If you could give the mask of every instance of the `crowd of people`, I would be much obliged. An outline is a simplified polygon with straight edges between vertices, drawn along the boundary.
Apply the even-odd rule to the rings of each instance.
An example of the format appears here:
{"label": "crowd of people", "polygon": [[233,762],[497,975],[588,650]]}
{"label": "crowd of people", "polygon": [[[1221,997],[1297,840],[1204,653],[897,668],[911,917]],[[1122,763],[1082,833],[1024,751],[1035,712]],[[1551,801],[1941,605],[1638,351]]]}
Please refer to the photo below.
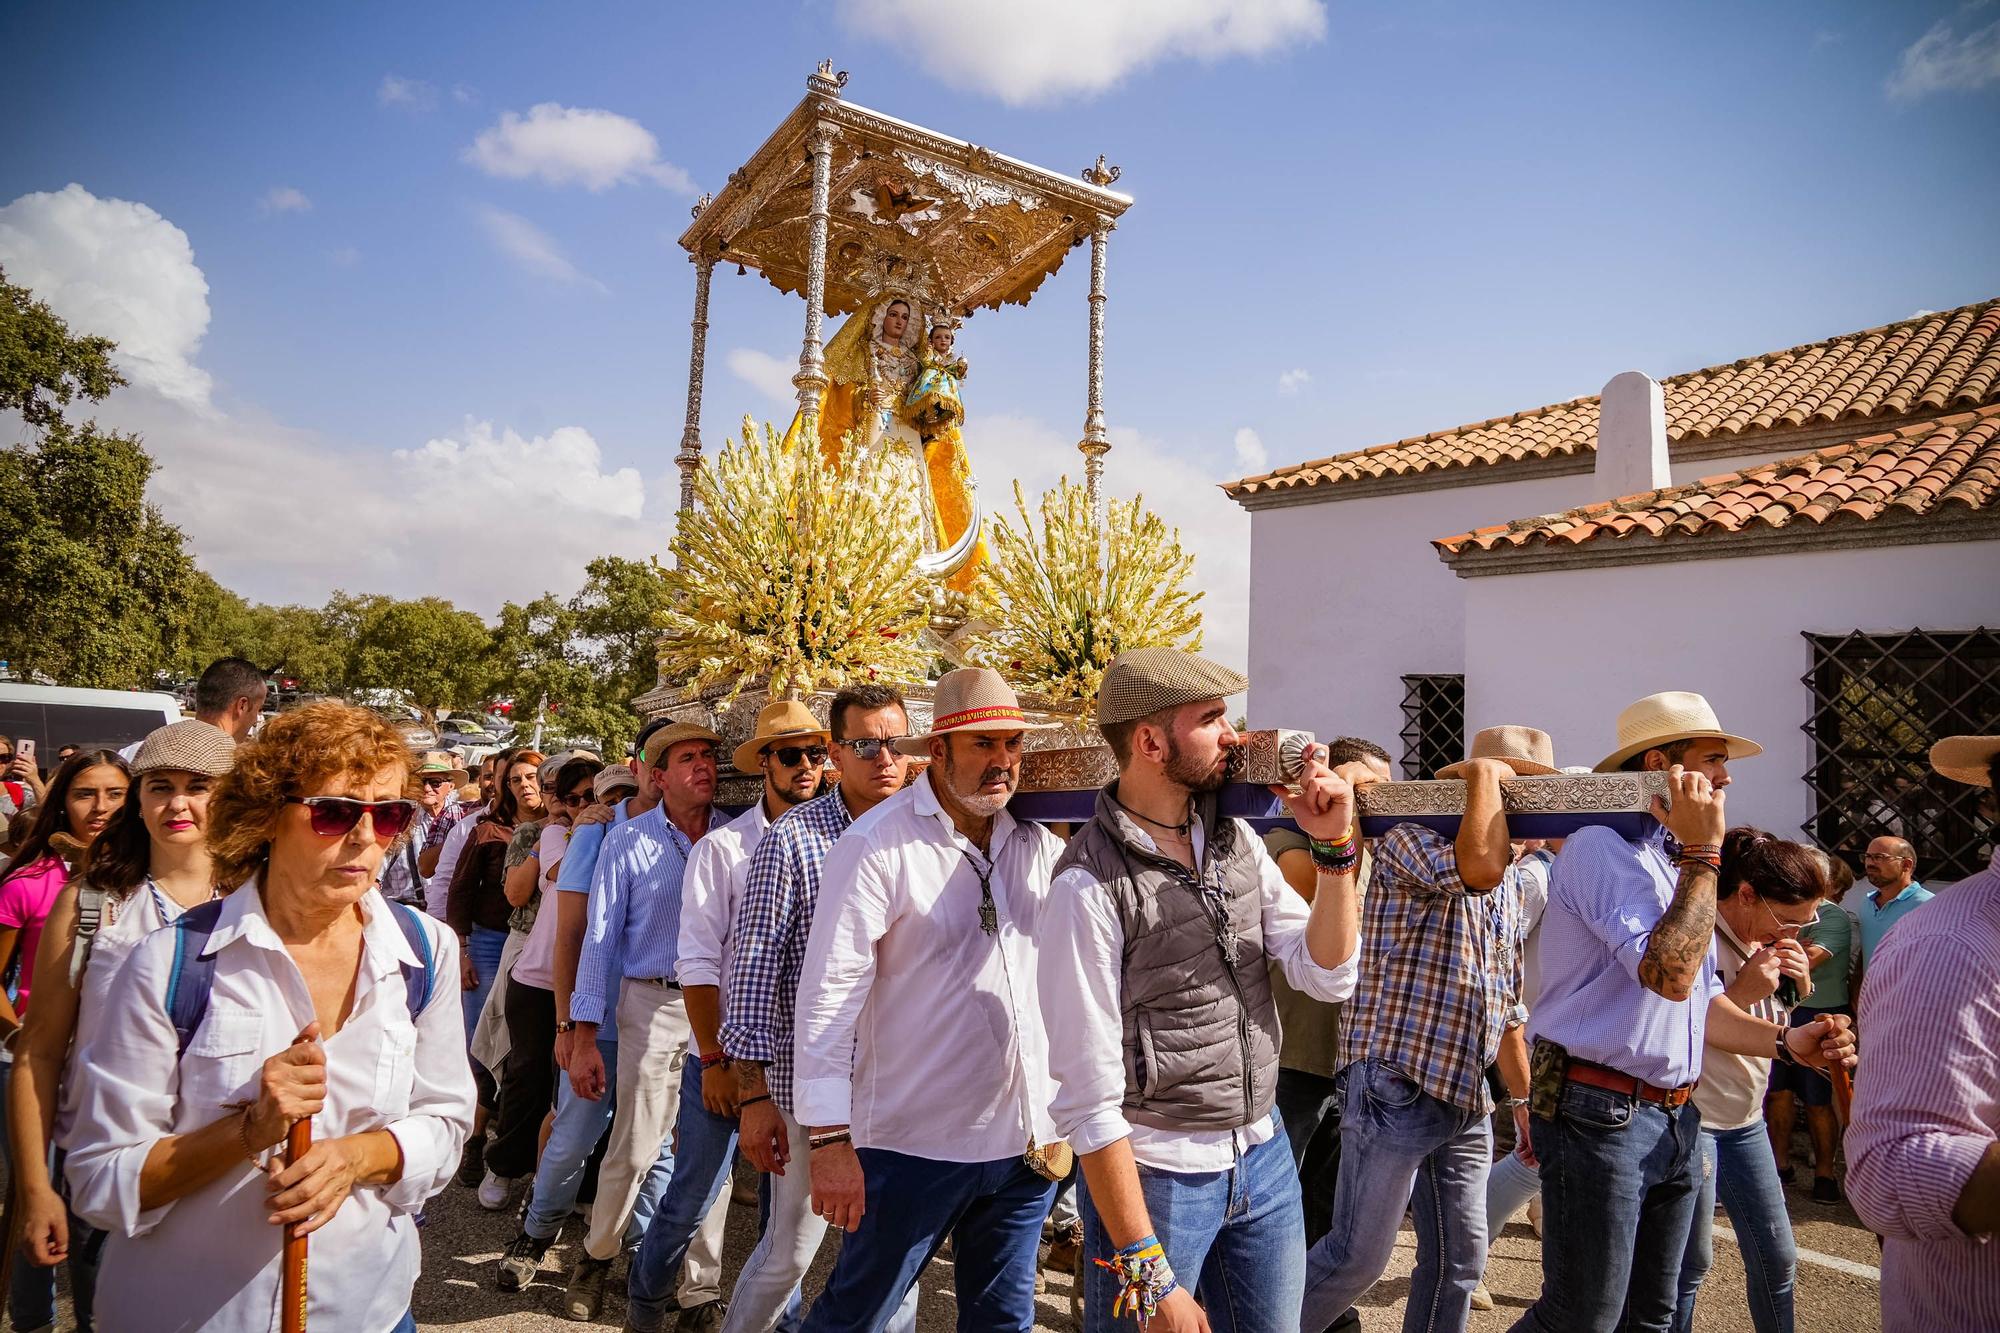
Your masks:
{"label": "crowd of people", "polygon": [[[80,749],[43,782],[4,757],[6,797],[31,816],[0,876],[0,961],[14,961],[4,1104],[20,1256],[10,1274],[13,1327],[49,1327],[62,1263],[81,1328],[274,1330],[285,1239],[308,1237],[339,1260],[312,1269],[313,1328],[411,1330],[424,1206],[454,1180],[520,1223],[490,1279],[505,1293],[529,1289],[567,1222],[588,1214],[561,1299],[570,1318],[596,1320],[623,1255],[628,1330],[913,1330],[918,1276],[948,1246],[960,1329],[1029,1330],[1043,1265],[1079,1275],[1085,1329],[1293,1331],[1359,1327],[1353,1305],[1383,1276],[1407,1212],[1417,1241],[1403,1328],[1465,1329],[1497,1230],[1538,1198],[1544,1285],[1517,1330],[1689,1329],[1723,1206],[1745,1254],[1752,1325],[1790,1330],[1795,1253],[1785,1201],[1797,1108],[1805,1108],[1815,1198],[1838,1199],[1836,1094],[1857,1064],[1845,1191],[1883,1241],[1882,1322],[1891,1331],[2000,1328],[2000,864],[1931,900],[1901,839],[1876,839],[1848,905],[1837,859],[1725,818],[1731,766],[1759,753],[1694,693],[1655,694],[1625,710],[1601,770],[1657,773],[1665,795],[1636,829],[1591,824],[1547,845],[1510,832],[1501,782],[1559,770],[1549,736],[1525,725],[1482,730],[1459,765],[1465,808],[1454,835],[1409,822],[1364,840],[1354,793],[1390,776],[1387,752],[1359,737],[1319,745],[1281,795],[1288,821],[1261,838],[1222,807],[1242,741],[1224,707],[1245,678],[1192,653],[1141,648],[1106,672],[1094,719],[1119,769],[1086,822],[1055,828],[1011,815],[1032,721],[999,674],[962,668],[940,678],[926,730],[886,684],[847,686],[822,721],[800,702],[773,702],[733,753],[706,727],[658,719],[625,756],[504,749],[468,771],[451,752],[412,753],[400,731],[368,709],[317,701],[258,722],[264,682],[225,662],[204,675],[195,713],[122,752]],[[759,1240],[732,1274],[721,1240],[738,1153],[759,1173]],[[1941,741],[1932,762],[1946,779],[2000,786],[2000,736]],[[762,785],[740,814],[717,806],[723,759]],[[845,1233],[827,1282],[808,1305],[802,1282],[830,1227]]]}

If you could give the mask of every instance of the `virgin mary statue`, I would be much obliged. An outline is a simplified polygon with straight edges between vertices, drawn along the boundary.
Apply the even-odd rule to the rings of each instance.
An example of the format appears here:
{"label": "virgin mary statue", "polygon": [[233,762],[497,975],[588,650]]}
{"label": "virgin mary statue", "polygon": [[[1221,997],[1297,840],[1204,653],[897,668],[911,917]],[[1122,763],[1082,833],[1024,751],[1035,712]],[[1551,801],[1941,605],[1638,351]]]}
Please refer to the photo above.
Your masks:
{"label": "virgin mary statue", "polygon": [[[922,445],[917,433],[899,418],[904,394],[917,375],[922,327],[907,298],[890,293],[879,296],[847,319],[825,347],[824,366],[830,382],[822,397],[819,419],[820,451],[829,462],[837,461],[850,435],[864,447],[895,438],[920,458]],[[797,414],[786,432],[786,444],[796,445],[802,429],[802,414]]]}

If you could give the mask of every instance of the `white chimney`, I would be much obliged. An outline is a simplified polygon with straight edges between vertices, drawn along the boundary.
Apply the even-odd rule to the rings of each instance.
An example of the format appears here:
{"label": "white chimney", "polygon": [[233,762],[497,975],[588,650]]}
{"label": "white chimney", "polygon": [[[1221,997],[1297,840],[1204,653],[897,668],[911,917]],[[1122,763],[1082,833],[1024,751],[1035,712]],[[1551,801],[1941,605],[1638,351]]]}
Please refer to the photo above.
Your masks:
{"label": "white chimney", "polygon": [[1670,486],[1671,482],[1662,385],[1641,372],[1629,371],[1615,376],[1602,388],[1593,488],[1597,502]]}

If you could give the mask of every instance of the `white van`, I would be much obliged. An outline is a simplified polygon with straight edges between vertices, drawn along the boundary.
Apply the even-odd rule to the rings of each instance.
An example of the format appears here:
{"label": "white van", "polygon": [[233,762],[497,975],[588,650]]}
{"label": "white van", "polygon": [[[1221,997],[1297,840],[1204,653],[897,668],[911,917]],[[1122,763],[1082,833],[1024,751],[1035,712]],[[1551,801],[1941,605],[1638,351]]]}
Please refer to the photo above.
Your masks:
{"label": "white van", "polygon": [[46,772],[54,772],[58,750],[65,745],[116,750],[143,738],[157,728],[181,718],[181,709],[173,696],[163,693],[60,687],[0,681],[0,734],[16,739],[33,738],[37,748],[36,762]]}

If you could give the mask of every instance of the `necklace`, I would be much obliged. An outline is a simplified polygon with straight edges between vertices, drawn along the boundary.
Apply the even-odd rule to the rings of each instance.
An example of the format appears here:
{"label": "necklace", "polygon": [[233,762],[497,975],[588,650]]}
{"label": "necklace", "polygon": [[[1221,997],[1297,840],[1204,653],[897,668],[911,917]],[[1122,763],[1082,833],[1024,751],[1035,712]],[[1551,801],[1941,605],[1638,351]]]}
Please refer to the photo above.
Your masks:
{"label": "necklace", "polygon": [[1184,839],[1190,835],[1195,818],[1191,799],[1184,819],[1178,823],[1165,822],[1150,817],[1126,805],[1113,796],[1112,801],[1122,810],[1135,819],[1159,829],[1167,830]]}

